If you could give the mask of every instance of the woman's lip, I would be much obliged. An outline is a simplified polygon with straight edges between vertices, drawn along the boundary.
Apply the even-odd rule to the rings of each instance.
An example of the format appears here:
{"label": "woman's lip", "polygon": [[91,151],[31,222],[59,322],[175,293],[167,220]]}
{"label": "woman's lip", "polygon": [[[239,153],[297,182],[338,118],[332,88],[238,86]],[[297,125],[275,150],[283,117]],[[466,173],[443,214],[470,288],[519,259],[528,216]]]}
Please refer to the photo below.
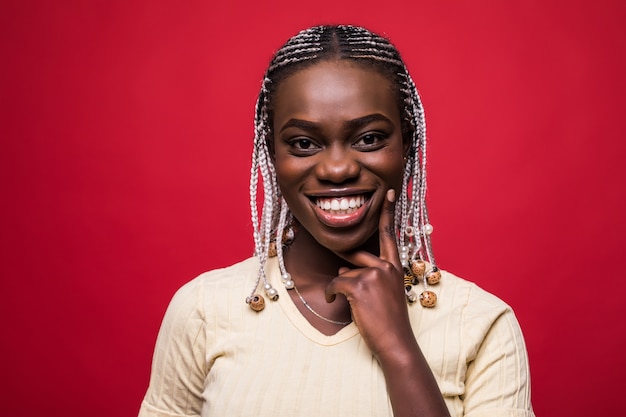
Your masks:
{"label": "woman's lip", "polygon": [[[352,211],[341,213],[337,213],[333,211],[326,211],[316,205],[315,201],[311,201],[311,203],[317,216],[324,225],[331,227],[350,227],[360,222],[366,214],[370,206],[371,200],[370,196],[365,196],[365,201],[360,207],[356,208]],[[353,197],[351,196],[343,196],[346,197]]]}
{"label": "woman's lip", "polygon": [[343,191],[331,192],[316,192],[304,193],[315,205],[319,200],[342,200],[344,199],[349,200],[358,197],[362,197],[366,200],[372,197],[372,196],[376,190],[352,190],[348,191],[342,190]]}

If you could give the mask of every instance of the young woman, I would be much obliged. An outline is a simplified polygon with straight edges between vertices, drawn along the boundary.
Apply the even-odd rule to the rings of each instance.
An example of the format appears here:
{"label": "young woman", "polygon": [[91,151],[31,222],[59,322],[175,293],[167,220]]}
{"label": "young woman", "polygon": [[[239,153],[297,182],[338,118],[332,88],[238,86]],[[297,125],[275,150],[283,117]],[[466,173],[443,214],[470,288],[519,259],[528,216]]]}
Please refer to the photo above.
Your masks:
{"label": "young woman", "polygon": [[[323,26],[306,29],[288,41],[275,55],[266,73],[257,104],[251,185],[251,203],[256,256],[230,267],[203,274],[177,291],[167,311],[157,342],[150,385],[139,416],[491,416],[532,416],[527,357],[519,326],[509,306],[474,285],[436,267],[430,242],[431,227],[426,208],[426,140],[423,110],[417,91],[397,50],[387,40],[362,28],[347,26]],[[263,206],[259,217],[257,206],[257,190],[263,188]]]}

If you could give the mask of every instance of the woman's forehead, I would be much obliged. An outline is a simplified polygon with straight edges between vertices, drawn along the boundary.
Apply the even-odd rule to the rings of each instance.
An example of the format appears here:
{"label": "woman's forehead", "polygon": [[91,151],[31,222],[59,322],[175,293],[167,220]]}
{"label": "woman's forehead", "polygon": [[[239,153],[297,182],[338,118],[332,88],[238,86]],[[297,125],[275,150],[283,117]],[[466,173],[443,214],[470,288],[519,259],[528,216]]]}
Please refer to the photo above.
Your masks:
{"label": "woman's forehead", "polygon": [[327,119],[331,116],[340,117],[345,119],[356,118],[375,113],[379,113],[394,119],[398,116],[398,110],[395,98],[388,81],[383,75],[374,70],[353,64],[349,61],[325,61],[305,68],[291,75],[280,83],[273,103],[275,122],[280,122],[290,118],[302,118],[306,120]]}

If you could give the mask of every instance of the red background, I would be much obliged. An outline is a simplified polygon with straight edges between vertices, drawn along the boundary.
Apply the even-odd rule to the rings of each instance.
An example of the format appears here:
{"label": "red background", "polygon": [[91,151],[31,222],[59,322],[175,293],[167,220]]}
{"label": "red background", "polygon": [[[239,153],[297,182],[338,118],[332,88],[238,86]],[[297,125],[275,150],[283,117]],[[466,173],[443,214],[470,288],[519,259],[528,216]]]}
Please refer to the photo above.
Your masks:
{"label": "red background", "polygon": [[134,416],[147,386],[152,352],[161,317],[174,290],[199,273],[249,256],[252,250],[247,194],[254,104],[262,74],[273,51],[298,30],[312,24],[346,22],[364,25],[389,36],[402,52],[424,98],[430,137],[429,196],[435,251],[440,265],[494,292],[514,307],[524,330],[531,362],[535,411],[542,416],[620,415],[626,363],[624,283],[625,141],[626,7],[622,1],[374,1],[252,2],[242,4],[192,1],[53,1],[4,0],[0,8],[1,196],[0,368],[3,416]]}

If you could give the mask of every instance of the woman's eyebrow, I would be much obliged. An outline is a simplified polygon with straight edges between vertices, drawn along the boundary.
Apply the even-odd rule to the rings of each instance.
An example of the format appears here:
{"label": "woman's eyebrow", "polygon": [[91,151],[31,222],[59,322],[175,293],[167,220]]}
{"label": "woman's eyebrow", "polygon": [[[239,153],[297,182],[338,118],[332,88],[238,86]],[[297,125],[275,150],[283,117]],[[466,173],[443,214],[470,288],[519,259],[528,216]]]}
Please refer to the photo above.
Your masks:
{"label": "woman's eyebrow", "polygon": [[387,123],[392,124],[392,121],[387,117],[382,114],[378,113],[371,114],[345,122],[346,128],[348,130],[355,130],[376,121],[382,121]]}
{"label": "woman's eyebrow", "polygon": [[312,131],[319,130],[319,124],[315,122],[299,119],[293,119],[293,118],[289,120],[281,127],[280,132],[281,132],[291,127],[295,127],[303,130]]}
{"label": "woman's eyebrow", "polygon": [[[381,121],[392,124],[392,122],[389,118],[379,113],[375,113],[344,122],[346,130],[355,130],[372,122]],[[295,118],[289,120],[281,127],[280,132],[281,132],[288,128],[293,127],[299,128],[305,130],[312,131],[319,130],[320,128],[319,124],[315,122]]]}

